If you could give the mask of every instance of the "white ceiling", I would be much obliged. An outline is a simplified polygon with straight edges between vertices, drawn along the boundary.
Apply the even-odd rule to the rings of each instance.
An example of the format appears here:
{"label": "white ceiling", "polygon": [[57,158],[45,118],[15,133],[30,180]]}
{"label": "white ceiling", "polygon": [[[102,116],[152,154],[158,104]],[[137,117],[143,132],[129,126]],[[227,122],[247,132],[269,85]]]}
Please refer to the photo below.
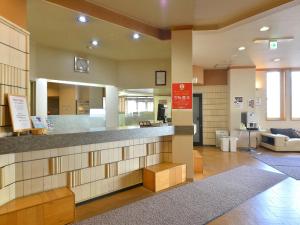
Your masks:
{"label": "white ceiling", "polygon": [[[194,64],[201,65],[207,68],[211,68],[218,64],[245,65],[255,65],[259,68],[295,67],[300,67],[300,5],[292,7],[258,19],[252,22],[237,24],[231,27],[217,31],[204,32],[200,31],[195,31],[193,34],[193,56]],[[254,38],[271,38],[286,37],[288,36],[292,36],[296,39],[292,42],[280,43],[278,50],[269,50],[268,45],[261,44],[259,45],[253,43]],[[271,30],[267,32],[260,32],[259,29],[263,26],[270,26]],[[241,46],[245,46],[248,50],[241,52],[236,50]],[[281,58],[281,62],[277,63],[271,62],[275,58]]]}
{"label": "white ceiling", "polygon": [[169,28],[174,26],[187,25],[205,26],[210,25],[222,25],[237,20],[242,17],[248,16],[279,5],[279,4],[288,2],[290,0],[228,0],[224,1],[220,0],[144,0],[146,1],[138,0],[85,0],[87,1],[112,10],[116,12],[141,21],[147,24],[162,28]]}
{"label": "white ceiling", "polygon": [[[67,9],[47,2],[42,0],[27,0],[28,4],[28,15],[29,19],[28,24],[32,39],[38,43],[47,46],[85,53],[117,60],[144,59],[151,59],[170,58],[170,41],[161,41],[155,38],[144,35],[142,36],[141,40],[135,41],[131,38],[133,31],[127,29],[111,23],[92,18],[88,24],[79,24],[76,20],[79,13]],[[86,47],[93,37],[100,40],[101,44],[99,48],[91,50]]]}
{"label": "white ceiling", "polygon": [[[295,0],[296,4],[292,7],[280,7],[281,9],[262,14],[217,31],[194,31],[193,36],[193,58],[194,64],[200,65],[206,68],[214,68],[216,64],[247,65],[255,65],[259,68],[282,67],[300,67],[300,4],[300,0]],[[139,59],[170,58],[171,53],[170,46],[170,41],[161,41],[151,37],[143,36],[141,40],[134,42],[131,38],[132,31],[107,22],[91,18],[89,24],[85,25],[78,24],[75,20],[78,13],[46,2],[42,0],[28,0],[29,27],[33,40],[43,45],[91,54],[98,56],[119,60]],[[288,43],[281,43],[278,50],[270,51],[267,45],[255,45],[252,41],[256,38],[270,38],[285,37],[288,36],[295,36],[295,41]],[[180,6],[184,7],[176,14],[181,18],[185,18],[185,8],[193,1],[187,0],[186,4],[182,4],[183,0],[177,1],[173,0],[178,4],[175,8]],[[98,49],[90,50],[86,48],[91,38],[99,38],[101,45]],[[136,0],[127,0],[125,5],[120,3],[121,0],[110,1],[106,0],[89,0],[113,5],[117,1],[123,6],[124,10]],[[159,1],[143,1],[143,5],[138,7],[147,8]],[[259,32],[259,28],[265,25],[271,26],[271,30],[264,33]],[[247,50],[241,53],[236,49],[241,46],[246,46]],[[272,59],[280,57],[282,59],[280,63],[272,63]],[[173,1],[165,0],[168,4],[172,5]],[[169,13],[166,13],[166,22],[169,17]],[[217,3],[217,0],[210,1],[209,2]],[[161,4],[165,1],[164,0],[160,0]],[[231,4],[236,1],[230,0]]]}

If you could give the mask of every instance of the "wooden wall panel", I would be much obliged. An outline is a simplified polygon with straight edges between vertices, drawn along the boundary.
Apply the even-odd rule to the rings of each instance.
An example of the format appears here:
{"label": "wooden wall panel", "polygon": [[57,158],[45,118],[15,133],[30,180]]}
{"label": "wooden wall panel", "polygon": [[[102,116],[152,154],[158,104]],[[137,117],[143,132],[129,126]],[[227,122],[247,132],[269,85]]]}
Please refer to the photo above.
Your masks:
{"label": "wooden wall panel", "polygon": [[204,85],[227,85],[227,69],[212,69],[210,70],[204,70]]}
{"label": "wooden wall panel", "polygon": [[203,85],[204,83],[204,71],[203,67],[198,66],[194,65],[193,66],[193,84],[196,85]]}
{"label": "wooden wall panel", "polygon": [[0,3],[0,15],[11,21],[21,27],[26,29],[27,25],[27,1],[25,0],[1,0]]}

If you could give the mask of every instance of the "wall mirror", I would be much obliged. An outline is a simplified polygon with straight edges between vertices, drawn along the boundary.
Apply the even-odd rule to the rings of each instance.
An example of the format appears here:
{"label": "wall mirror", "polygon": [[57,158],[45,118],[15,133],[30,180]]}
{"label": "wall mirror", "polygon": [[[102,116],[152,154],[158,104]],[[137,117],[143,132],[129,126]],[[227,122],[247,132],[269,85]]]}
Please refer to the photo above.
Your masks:
{"label": "wall mirror", "polygon": [[103,109],[105,104],[105,88],[101,87],[86,86],[80,85],[62,84],[60,83],[48,82],[47,89],[47,103],[48,101],[47,109],[48,115],[89,115],[97,110]]}

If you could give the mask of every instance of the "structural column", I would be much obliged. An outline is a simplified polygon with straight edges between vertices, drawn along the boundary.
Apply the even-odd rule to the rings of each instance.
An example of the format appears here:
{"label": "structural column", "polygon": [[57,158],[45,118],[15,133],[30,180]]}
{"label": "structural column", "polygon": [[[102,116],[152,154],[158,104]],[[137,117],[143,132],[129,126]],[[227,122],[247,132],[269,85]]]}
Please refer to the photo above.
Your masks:
{"label": "structural column", "polygon": [[106,103],[105,107],[106,119],[106,127],[118,127],[119,125],[118,103],[118,88],[114,86],[108,85],[106,87]]}
{"label": "structural column", "polygon": [[47,110],[48,102],[48,98],[47,89],[48,83],[46,79],[41,79],[41,78],[36,80],[36,115],[38,116],[42,116],[46,117],[48,114],[48,108]]}
{"label": "structural column", "polygon": [[[191,83],[193,78],[192,67],[192,30],[180,30],[176,31],[172,31],[171,50],[172,50],[171,61],[172,72],[171,76],[171,80],[172,84],[177,83]],[[173,163],[185,163],[187,166],[187,178],[192,180],[194,176],[193,167],[193,134],[189,133],[185,134],[177,134],[173,136],[172,144],[173,158]],[[172,122],[175,126],[184,127],[186,126],[191,127],[193,126],[193,113],[192,109],[172,109]]]}

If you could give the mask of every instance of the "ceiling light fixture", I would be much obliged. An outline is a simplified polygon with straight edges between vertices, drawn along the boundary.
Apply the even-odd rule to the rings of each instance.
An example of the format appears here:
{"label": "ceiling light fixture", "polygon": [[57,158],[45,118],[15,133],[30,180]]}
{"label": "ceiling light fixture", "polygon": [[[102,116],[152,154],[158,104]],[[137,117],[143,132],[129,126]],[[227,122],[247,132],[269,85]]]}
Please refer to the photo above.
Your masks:
{"label": "ceiling light fixture", "polygon": [[264,26],[260,28],[261,33],[262,32],[265,32],[270,30],[270,27],[266,26]]}
{"label": "ceiling light fixture", "polygon": [[88,18],[86,16],[82,15],[81,15],[79,16],[78,16],[77,20],[81,23],[87,23],[88,22]]}
{"label": "ceiling light fixture", "polygon": [[282,60],[279,58],[275,58],[274,60],[273,58],[273,62],[280,62]]}
{"label": "ceiling light fixture", "polygon": [[238,48],[239,51],[243,51],[247,49],[246,48],[245,46],[242,46]]}
{"label": "ceiling light fixture", "polygon": [[91,44],[93,47],[98,47],[99,43],[98,40],[93,40],[92,39]]}
{"label": "ceiling light fixture", "polygon": [[277,38],[258,38],[253,40],[254,43],[257,44],[268,44],[270,41],[275,40],[279,43],[284,42],[289,42],[294,40],[294,37],[279,37]]}
{"label": "ceiling light fixture", "polygon": [[141,35],[138,33],[137,32],[133,33],[133,36],[132,36],[134,40],[136,40],[140,39]]}

